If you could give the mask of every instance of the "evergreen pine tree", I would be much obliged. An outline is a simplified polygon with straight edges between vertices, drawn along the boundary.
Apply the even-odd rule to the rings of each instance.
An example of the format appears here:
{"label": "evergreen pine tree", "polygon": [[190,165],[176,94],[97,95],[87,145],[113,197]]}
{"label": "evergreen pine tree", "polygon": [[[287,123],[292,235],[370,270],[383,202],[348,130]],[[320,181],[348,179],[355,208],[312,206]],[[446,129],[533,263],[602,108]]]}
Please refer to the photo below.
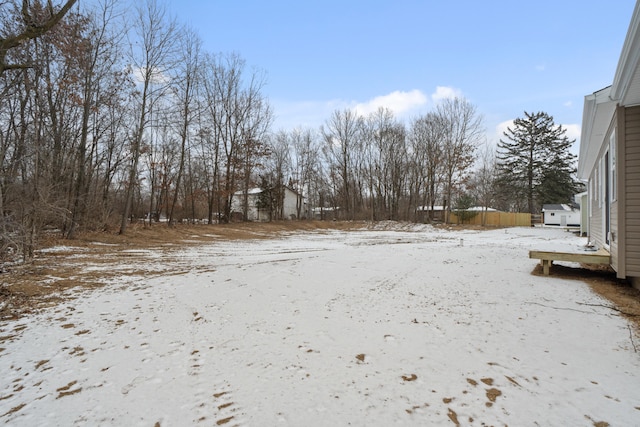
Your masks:
{"label": "evergreen pine tree", "polygon": [[573,177],[576,171],[575,164],[576,156],[570,152],[570,147],[575,142],[566,136],[566,129],[554,123],[553,117],[544,112],[532,113],[524,112],[525,117],[515,119],[513,127],[508,127],[504,135],[506,139],[501,139],[498,145],[499,184],[504,197],[511,201],[510,205],[517,210],[533,213],[539,212],[543,203],[568,203],[577,190],[578,184]]}
{"label": "evergreen pine tree", "polygon": [[259,211],[263,211],[267,213],[270,221],[273,217],[274,209],[275,205],[274,200],[274,187],[263,175],[261,177],[260,189],[263,190],[258,194],[256,202],[256,207]]}

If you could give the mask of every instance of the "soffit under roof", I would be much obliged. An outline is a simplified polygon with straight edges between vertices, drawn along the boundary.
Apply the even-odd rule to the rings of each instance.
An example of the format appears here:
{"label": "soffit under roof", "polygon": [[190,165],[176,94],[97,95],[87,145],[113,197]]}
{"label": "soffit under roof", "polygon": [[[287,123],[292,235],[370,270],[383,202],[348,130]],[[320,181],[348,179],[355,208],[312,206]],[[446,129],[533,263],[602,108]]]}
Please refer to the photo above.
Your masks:
{"label": "soffit under roof", "polygon": [[588,179],[590,172],[593,168],[597,159],[599,148],[603,142],[614,115],[617,103],[610,98],[611,88],[610,86],[585,97],[585,101],[583,115],[578,170],[578,178],[584,180]]}

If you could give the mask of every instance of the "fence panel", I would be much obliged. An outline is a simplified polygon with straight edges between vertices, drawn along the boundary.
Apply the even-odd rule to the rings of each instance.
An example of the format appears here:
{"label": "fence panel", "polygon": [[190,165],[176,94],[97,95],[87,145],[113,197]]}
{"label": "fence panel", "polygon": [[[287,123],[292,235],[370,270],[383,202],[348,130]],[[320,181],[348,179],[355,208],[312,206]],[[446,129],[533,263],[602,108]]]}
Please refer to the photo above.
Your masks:
{"label": "fence panel", "polygon": [[[491,212],[480,212],[472,218],[464,221],[464,224],[475,225],[482,225],[508,227],[524,226],[528,227],[531,226],[531,213],[521,213],[499,212],[489,211]],[[453,211],[450,216],[450,222],[456,224],[463,223]]]}

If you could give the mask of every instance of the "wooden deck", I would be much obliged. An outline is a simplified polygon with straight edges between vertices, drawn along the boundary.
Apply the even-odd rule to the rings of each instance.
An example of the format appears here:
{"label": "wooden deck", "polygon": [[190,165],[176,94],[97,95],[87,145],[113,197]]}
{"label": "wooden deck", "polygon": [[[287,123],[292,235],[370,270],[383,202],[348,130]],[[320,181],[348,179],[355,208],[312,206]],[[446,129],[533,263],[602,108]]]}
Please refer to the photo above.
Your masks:
{"label": "wooden deck", "polygon": [[550,267],[554,261],[563,261],[576,262],[586,264],[610,264],[610,253],[604,249],[600,249],[596,251],[564,252],[531,250],[529,253],[529,258],[536,259],[540,259],[543,269],[543,275],[549,275]]}

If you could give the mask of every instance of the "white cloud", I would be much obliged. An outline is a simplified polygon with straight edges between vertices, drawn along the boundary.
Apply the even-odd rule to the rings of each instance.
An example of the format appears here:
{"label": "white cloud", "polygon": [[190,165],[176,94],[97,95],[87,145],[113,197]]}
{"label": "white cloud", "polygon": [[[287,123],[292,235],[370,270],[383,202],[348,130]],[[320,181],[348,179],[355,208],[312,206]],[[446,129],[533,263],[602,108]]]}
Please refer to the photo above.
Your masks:
{"label": "white cloud", "polygon": [[[151,83],[157,83],[161,84],[170,82],[170,77],[164,73],[160,71],[155,71],[151,76]],[[144,83],[146,74],[148,69],[144,67],[139,67],[132,70],[132,74],[135,80],[139,83]]]}
{"label": "white cloud", "polygon": [[[576,140],[575,144],[570,149],[573,154],[578,154],[580,137],[581,131],[581,124],[562,124],[563,129],[567,130],[565,134],[569,140]],[[500,123],[495,127],[495,133],[492,139],[491,135],[488,136],[489,141],[498,141],[505,138],[504,134],[510,126],[513,130],[514,120],[508,120]]]}
{"label": "white cloud", "polygon": [[567,130],[565,134],[569,140],[575,140],[575,141],[570,149],[571,152],[577,156],[579,153],[580,146],[581,126],[580,124],[563,124],[562,127]]}
{"label": "white cloud", "polygon": [[359,103],[355,105],[355,111],[361,115],[366,115],[376,111],[381,107],[390,109],[395,115],[400,116],[425,105],[428,101],[427,96],[419,90],[415,89],[408,92],[402,91],[395,91],[389,94],[376,97],[364,103]]}
{"label": "white cloud", "polygon": [[275,112],[274,130],[288,130],[296,128],[308,128],[312,129],[317,128],[329,118],[333,111],[349,108],[348,103],[340,100],[318,101],[293,101],[295,102],[276,100],[272,100],[271,102]]}
{"label": "white cloud", "polygon": [[580,139],[581,131],[581,125],[579,124],[567,124],[562,126],[565,130],[566,128],[566,136],[571,140],[575,139],[578,140]]}
{"label": "white cloud", "polygon": [[514,120],[507,120],[509,121],[504,121],[498,124],[495,129],[496,140],[500,140],[500,139],[504,138],[504,132],[506,132],[508,127],[509,127],[513,128],[514,122]]}
{"label": "white cloud", "polygon": [[535,67],[536,71],[542,72],[546,70],[546,66],[544,64],[540,64]]}
{"label": "white cloud", "polygon": [[568,108],[572,108],[573,107],[573,103],[572,101],[568,101],[563,104],[563,105]]}
{"label": "white cloud", "polygon": [[432,102],[437,103],[442,100],[446,99],[450,99],[458,97],[462,97],[462,91],[458,89],[452,87],[442,86],[437,86],[435,92],[431,96]]}
{"label": "white cloud", "polygon": [[276,115],[273,129],[292,129],[296,127],[316,128],[323,124],[335,110],[352,109],[360,115],[367,115],[378,110],[380,107],[390,109],[398,120],[408,119],[414,114],[419,114],[429,107],[445,99],[463,96],[462,91],[453,87],[437,86],[435,92],[429,95],[418,89],[407,91],[397,90],[385,95],[377,96],[365,102],[349,101],[338,99],[323,101],[300,101],[292,102],[281,100],[271,100]]}

